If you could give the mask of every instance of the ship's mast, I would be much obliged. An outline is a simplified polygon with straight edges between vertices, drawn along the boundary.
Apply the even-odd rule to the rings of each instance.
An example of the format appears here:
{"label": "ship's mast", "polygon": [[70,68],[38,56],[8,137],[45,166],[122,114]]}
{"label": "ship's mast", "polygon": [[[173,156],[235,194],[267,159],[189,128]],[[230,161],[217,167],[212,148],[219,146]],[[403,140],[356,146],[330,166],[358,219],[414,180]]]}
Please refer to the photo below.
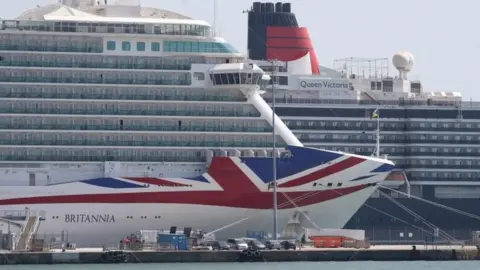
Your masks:
{"label": "ship's mast", "polygon": [[277,241],[277,233],[278,229],[277,220],[277,211],[278,213],[277,204],[278,204],[277,199],[277,183],[276,154],[276,143],[275,120],[275,87],[276,65],[276,60],[271,60],[272,66],[272,112],[273,110],[272,119],[272,127],[273,127],[272,131],[273,139],[272,137],[273,145],[273,171],[272,175],[273,181],[272,179],[273,187],[273,196],[274,224],[273,232],[274,234],[273,239]]}
{"label": "ship's mast", "polygon": [[217,0],[214,0],[213,3],[213,26],[214,36],[216,37],[220,35],[220,34],[217,27],[218,27],[217,23],[217,18],[218,4]]}
{"label": "ship's mast", "polygon": [[376,146],[375,153],[376,157],[380,157],[380,115],[378,107],[374,112],[373,115],[376,119],[377,121],[376,138]]}

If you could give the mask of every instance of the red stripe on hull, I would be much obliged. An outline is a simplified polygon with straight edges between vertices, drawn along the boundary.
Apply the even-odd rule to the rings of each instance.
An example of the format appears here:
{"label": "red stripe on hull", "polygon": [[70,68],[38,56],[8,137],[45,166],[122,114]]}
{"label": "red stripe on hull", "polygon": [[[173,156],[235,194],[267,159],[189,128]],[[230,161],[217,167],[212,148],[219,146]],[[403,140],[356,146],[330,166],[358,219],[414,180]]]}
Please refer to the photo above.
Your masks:
{"label": "red stripe on hull", "polygon": [[[246,193],[242,192],[208,191],[180,191],[178,192],[157,192],[135,193],[113,194],[62,195],[43,197],[20,198],[0,200],[0,205],[23,205],[46,204],[77,204],[81,203],[100,204],[132,204],[136,203],[183,204],[221,206],[237,208],[256,209],[271,209],[273,192],[250,192]],[[285,193],[290,199],[285,198],[284,193],[278,193],[278,209],[291,209],[297,207],[291,204],[291,199],[299,207],[311,205],[334,199],[363,189],[367,186],[361,185],[355,187],[323,191],[295,192],[287,192]]]}
{"label": "red stripe on hull", "polygon": [[307,28],[293,27],[289,27],[269,26],[266,30],[266,56],[268,60],[276,59],[282,61],[288,62],[300,59],[310,52],[311,70],[313,74],[320,74],[318,60],[312,43]]}
{"label": "red stripe on hull", "polygon": [[146,184],[153,185],[161,186],[180,187],[187,187],[188,185],[177,183],[172,182],[170,181],[157,178],[148,178],[144,177],[142,178],[123,178],[125,179],[134,181]]}
{"label": "red stripe on hull", "polygon": [[319,170],[311,173],[302,177],[279,185],[279,187],[293,187],[302,185],[318,180],[336,173],[347,169],[356,165],[366,160],[362,158],[351,157],[344,160]]}
{"label": "red stripe on hull", "polygon": [[243,172],[234,162],[231,158],[227,157],[220,157],[212,160],[211,165],[207,173],[222,187],[225,192],[232,194],[255,193],[259,193],[260,191],[252,182],[252,180],[246,175]]}

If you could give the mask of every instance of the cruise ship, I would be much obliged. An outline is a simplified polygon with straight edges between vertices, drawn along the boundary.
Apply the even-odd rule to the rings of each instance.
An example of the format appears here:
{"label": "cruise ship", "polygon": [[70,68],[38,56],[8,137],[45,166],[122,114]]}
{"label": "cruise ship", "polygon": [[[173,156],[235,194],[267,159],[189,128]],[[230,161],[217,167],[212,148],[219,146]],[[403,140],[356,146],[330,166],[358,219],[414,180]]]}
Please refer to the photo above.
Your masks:
{"label": "cruise ship", "polygon": [[[124,1],[120,4],[85,0],[64,0],[59,3],[28,10],[15,19],[1,21],[0,36],[0,209],[0,231],[18,230],[18,249],[26,249],[36,233],[42,237],[65,235],[78,246],[114,244],[133,231],[175,227],[186,230],[194,228],[231,236],[244,236],[247,230],[275,232],[273,224],[274,194],[277,194],[279,232],[291,217],[300,214],[318,228],[342,228],[394,168],[394,163],[381,156],[370,157],[304,146],[261,97],[276,80],[256,64],[214,33],[208,23],[166,10],[144,7]],[[298,32],[310,43],[307,55],[286,59],[292,80],[299,74],[316,80],[318,68],[314,51],[304,28],[268,25],[257,20],[254,30],[275,35]],[[289,3],[277,3],[275,7],[255,3],[249,13],[249,21],[253,24],[257,14],[268,12],[292,22],[296,20]],[[258,39],[255,44],[258,48],[271,41]],[[298,49],[291,47],[290,57],[298,54]]]}
{"label": "cruise ship", "polygon": [[[254,12],[249,12],[249,28],[248,43],[249,57],[257,62],[260,67],[275,78],[275,111],[305,146],[366,155],[388,156],[397,166],[382,185],[349,221],[345,228],[364,229],[371,241],[409,241],[414,242],[433,241],[470,240],[472,231],[480,230],[480,171],[479,146],[480,110],[477,102],[464,102],[460,92],[438,92],[426,91],[421,81],[409,79],[409,72],[414,68],[415,58],[410,52],[395,53],[392,58],[373,58],[351,57],[336,60],[330,68],[319,65],[306,28],[300,27],[293,13],[278,12],[273,3],[254,3]],[[284,27],[282,32],[264,31],[266,25]],[[264,98],[273,106],[272,90],[268,88]],[[298,72],[298,66],[311,67]],[[374,111],[379,118],[371,118]]]}

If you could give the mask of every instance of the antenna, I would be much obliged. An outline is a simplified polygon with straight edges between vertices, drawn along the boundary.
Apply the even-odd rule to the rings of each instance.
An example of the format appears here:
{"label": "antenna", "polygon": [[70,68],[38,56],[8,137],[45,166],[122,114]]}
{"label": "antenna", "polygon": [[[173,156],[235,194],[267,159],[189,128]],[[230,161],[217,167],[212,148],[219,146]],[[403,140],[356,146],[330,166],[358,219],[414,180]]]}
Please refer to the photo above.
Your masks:
{"label": "antenna", "polygon": [[214,12],[213,10],[213,24],[214,36],[219,36],[218,30],[217,27],[217,4],[218,6],[217,0],[213,0],[213,6],[214,4],[213,8]]}

